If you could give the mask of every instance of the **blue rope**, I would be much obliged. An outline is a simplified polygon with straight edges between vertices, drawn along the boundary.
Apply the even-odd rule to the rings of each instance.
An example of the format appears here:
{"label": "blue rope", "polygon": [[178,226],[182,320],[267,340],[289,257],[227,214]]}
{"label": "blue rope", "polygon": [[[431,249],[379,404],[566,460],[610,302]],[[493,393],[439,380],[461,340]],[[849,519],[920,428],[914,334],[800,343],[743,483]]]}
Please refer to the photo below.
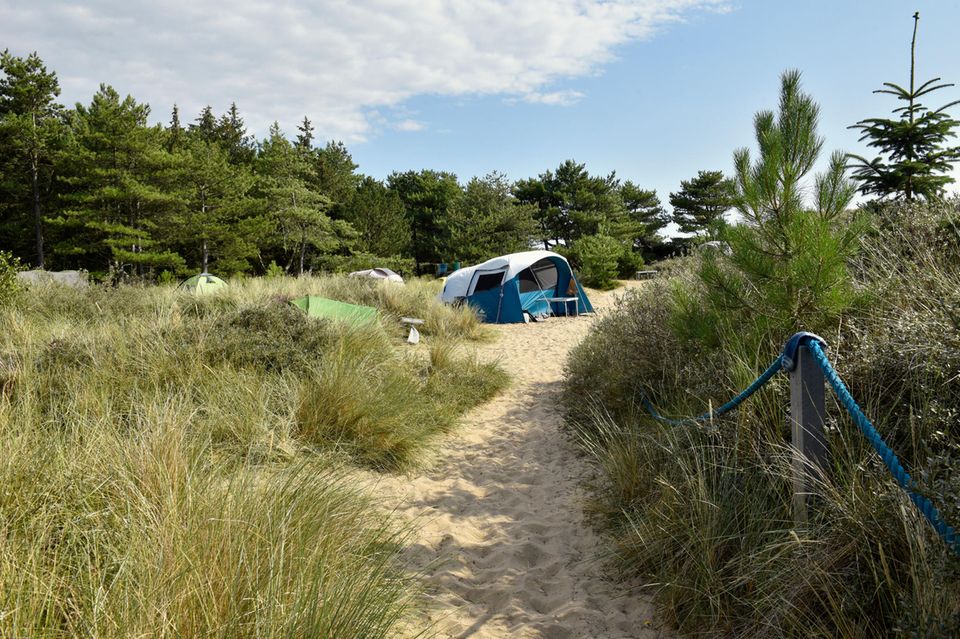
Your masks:
{"label": "blue rope", "polygon": [[814,357],[832,388],[858,428],[866,437],[883,461],[897,482],[908,494],[911,500],[946,543],[954,552],[960,555],[960,540],[956,531],[944,521],[931,501],[914,490],[915,483],[902,466],[896,455],[889,447],[858,405],[822,350],[819,343],[810,339],[806,344],[808,349]]}
{"label": "blue rope", "polygon": [[782,367],[783,357],[781,353],[762,374],[743,391],[716,410],[705,413],[696,417],[690,417],[679,419],[674,419],[662,416],[645,396],[642,397],[642,403],[651,416],[664,423],[678,425],[686,423],[707,421],[720,416],[734,409],[765,385]]}

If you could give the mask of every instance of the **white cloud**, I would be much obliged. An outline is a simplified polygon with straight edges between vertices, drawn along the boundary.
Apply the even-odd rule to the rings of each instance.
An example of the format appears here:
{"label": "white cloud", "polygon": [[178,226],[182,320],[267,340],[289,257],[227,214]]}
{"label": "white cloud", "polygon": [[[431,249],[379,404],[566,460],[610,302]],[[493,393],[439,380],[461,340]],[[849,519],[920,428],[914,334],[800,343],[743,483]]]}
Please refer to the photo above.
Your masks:
{"label": "white cloud", "polygon": [[[0,24],[4,24],[4,45],[20,55],[35,50],[60,77],[66,103],[88,100],[101,81],[152,105],[156,118],[163,121],[175,101],[186,119],[209,103],[220,113],[235,100],[250,127],[262,135],[273,119],[289,132],[306,113],[314,122],[319,137],[358,141],[370,136],[382,127],[370,112],[399,105],[417,95],[501,95],[535,103],[564,106],[583,97],[577,90],[550,90],[555,82],[589,74],[613,58],[616,47],[630,41],[650,37],[658,28],[699,10],[723,10],[727,0],[368,0],[299,2],[240,0],[228,4],[206,0],[174,0],[159,3],[136,0],[90,0],[82,6],[61,1],[37,0],[27,5],[19,0],[0,0]],[[397,128],[421,123],[401,121]]]}
{"label": "white cloud", "polygon": [[559,90],[561,91],[541,92],[534,91],[524,94],[522,97],[523,101],[530,103],[537,104],[567,106],[574,104],[585,96],[582,92],[574,90]]}
{"label": "white cloud", "polygon": [[394,126],[395,130],[406,132],[414,132],[423,130],[425,127],[424,123],[411,119],[406,119],[396,123]]}

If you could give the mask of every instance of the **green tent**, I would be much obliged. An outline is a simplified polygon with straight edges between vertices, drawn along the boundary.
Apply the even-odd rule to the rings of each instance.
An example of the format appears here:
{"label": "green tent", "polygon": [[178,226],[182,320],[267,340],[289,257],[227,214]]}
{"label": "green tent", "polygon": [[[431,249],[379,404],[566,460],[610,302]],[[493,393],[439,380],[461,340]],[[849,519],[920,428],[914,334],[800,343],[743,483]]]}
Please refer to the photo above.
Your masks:
{"label": "green tent", "polygon": [[222,291],[228,288],[227,283],[221,279],[208,273],[202,273],[191,277],[179,285],[186,290],[198,294],[204,294]]}
{"label": "green tent", "polygon": [[374,321],[377,316],[377,310],[372,307],[351,304],[317,296],[309,295],[290,301],[290,303],[304,312],[311,317],[339,320],[355,324]]}

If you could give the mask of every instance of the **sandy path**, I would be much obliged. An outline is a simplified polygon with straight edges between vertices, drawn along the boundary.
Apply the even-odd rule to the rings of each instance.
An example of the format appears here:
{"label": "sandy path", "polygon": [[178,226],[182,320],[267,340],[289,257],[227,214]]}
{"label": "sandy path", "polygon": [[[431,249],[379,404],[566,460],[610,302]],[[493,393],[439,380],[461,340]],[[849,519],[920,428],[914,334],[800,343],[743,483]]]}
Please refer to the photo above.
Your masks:
{"label": "sandy path", "polygon": [[[649,602],[603,579],[602,542],[583,518],[584,482],[591,471],[561,430],[562,417],[556,406],[567,351],[582,339],[596,318],[584,317],[574,319],[556,318],[536,324],[497,326],[498,340],[479,348],[480,358],[498,360],[513,377],[512,386],[495,400],[469,413],[462,428],[447,439],[437,454],[437,466],[420,475],[381,479],[378,488],[383,502],[416,521],[418,530],[409,553],[414,566],[424,567],[433,605],[429,613],[441,637],[661,637],[655,627]],[[612,303],[613,295],[593,295],[600,313]]]}

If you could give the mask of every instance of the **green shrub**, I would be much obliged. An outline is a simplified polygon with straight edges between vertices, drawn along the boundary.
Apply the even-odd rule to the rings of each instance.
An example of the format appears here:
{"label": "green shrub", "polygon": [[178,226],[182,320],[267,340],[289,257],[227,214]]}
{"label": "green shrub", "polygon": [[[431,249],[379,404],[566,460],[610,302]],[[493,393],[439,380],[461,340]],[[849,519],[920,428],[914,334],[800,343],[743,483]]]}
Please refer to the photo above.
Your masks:
{"label": "green shrub", "polygon": [[286,274],[285,270],[277,264],[275,260],[271,260],[270,264],[267,267],[264,276],[267,278],[277,278],[285,276]]}
{"label": "green shrub", "polygon": [[624,256],[624,248],[621,242],[611,237],[603,235],[594,235],[580,238],[572,244],[570,251],[579,270],[580,279],[584,285],[603,290],[615,288],[621,258]]}
{"label": "green shrub", "polygon": [[0,306],[10,303],[16,298],[21,289],[21,286],[17,278],[17,272],[22,269],[19,259],[7,251],[0,250]]}

